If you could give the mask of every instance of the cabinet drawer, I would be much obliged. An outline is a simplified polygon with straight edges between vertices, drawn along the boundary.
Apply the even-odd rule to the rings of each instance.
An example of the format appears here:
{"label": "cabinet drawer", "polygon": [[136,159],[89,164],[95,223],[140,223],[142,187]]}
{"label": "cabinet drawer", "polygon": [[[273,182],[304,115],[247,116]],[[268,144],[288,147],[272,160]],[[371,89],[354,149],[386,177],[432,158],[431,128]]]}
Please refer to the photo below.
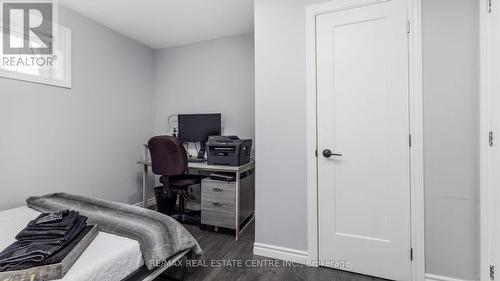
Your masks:
{"label": "cabinet drawer", "polygon": [[203,179],[205,180],[202,180],[202,193],[203,195],[208,194],[212,194],[217,196],[221,196],[226,198],[232,198],[233,202],[234,202],[235,190],[235,183],[229,183],[207,179]]}
{"label": "cabinet drawer", "polygon": [[223,227],[231,229],[235,229],[235,225],[236,211],[235,207],[236,203],[235,192],[235,183],[230,183],[208,179],[203,179],[201,186],[202,191],[201,218],[201,224]]}
{"label": "cabinet drawer", "polygon": [[212,196],[206,196],[202,199],[202,203],[201,220],[202,224],[224,227],[232,229],[235,229],[235,207],[234,202],[226,202],[215,196],[211,195]]}

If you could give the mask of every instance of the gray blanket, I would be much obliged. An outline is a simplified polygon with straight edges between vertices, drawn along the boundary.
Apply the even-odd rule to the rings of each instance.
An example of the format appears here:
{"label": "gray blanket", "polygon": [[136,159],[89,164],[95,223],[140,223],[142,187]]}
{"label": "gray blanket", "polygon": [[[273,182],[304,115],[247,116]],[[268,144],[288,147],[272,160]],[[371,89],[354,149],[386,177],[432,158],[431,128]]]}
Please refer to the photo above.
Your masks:
{"label": "gray blanket", "polygon": [[55,193],[37,197],[31,197],[27,199],[27,206],[41,212],[55,212],[65,210],[73,210],[78,212],[82,215],[88,217],[88,224],[96,224],[101,231],[133,239],[139,242],[144,261],[149,271],[178,252],[188,249],[193,249],[194,254],[201,255],[202,251],[198,243],[186,229],[173,218],[151,210],[120,203],[74,195],[62,193]]}

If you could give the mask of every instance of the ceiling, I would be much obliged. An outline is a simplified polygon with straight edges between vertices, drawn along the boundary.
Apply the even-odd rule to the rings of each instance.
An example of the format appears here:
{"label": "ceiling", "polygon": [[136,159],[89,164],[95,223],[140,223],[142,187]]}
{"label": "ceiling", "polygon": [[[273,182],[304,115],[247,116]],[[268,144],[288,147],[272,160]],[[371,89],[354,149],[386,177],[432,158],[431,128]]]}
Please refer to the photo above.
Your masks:
{"label": "ceiling", "polygon": [[62,5],[114,30],[134,39],[154,49],[165,48],[230,36],[249,33],[253,33],[253,0],[59,0]]}

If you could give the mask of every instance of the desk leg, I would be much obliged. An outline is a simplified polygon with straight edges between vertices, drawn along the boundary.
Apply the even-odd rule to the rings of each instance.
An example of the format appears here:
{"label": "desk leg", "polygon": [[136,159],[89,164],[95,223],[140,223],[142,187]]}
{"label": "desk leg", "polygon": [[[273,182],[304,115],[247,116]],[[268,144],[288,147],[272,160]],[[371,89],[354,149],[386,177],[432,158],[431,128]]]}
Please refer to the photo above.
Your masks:
{"label": "desk leg", "polygon": [[148,178],[148,165],[144,164],[146,165],[143,165],[143,208],[147,208],[147,196]]}
{"label": "desk leg", "polygon": [[236,241],[239,241],[240,237],[240,182],[241,184],[240,178],[240,174],[238,171],[236,174],[235,190],[236,188],[235,197],[235,209],[236,213],[235,222]]}
{"label": "desk leg", "polygon": [[[248,229],[255,221],[255,206],[254,204],[253,211],[253,212],[249,218],[247,218],[247,222],[241,228],[241,223],[239,220],[240,213],[239,200],[237,200],[237,217],[238,215],[237,222],[237,228],[236,241],[238,241],[245,233]],[[237,197],[238,199],[241,193],[240,186],[241,180],[240,182],[240,177],[239,174],[237,178],[238,182],[237,187],[238,197]],[[254,186],[253,189],[254,191]]]}

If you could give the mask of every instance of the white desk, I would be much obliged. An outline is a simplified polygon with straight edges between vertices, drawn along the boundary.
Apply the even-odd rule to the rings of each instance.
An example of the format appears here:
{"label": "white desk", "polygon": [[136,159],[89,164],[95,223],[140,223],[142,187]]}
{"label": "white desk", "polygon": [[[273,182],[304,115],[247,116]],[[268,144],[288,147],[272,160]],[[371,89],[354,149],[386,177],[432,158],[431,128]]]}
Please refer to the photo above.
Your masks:
{"label": "white desk", "polygon": [[[236,220],[235,224],[236,228],[235,230],[236,234],[236,241],[238,241],[243,233],[245,232],[254,220],[254,215],[250,218],[244,226],[241,226],[240,217],[240,208],[239,204],[240,192],[240,177],[242,173],[255,169],[255,163],[256,162],[252,161],[248,163],[241,166],[236,167],[232,166],[210,165],[209,166],[206,162],[202,163],[188,163],[188,169],[193,170],[199,171],[218,172],[228,172],[235,173],[236,177],[235,187],[235,196],[236,212],[235,216]],[[148,175],[149,167],[152,165],[149,159],[149,152],[147,147],[145,144],[144,159],[136,162],[143,166],[143,207],[147,209],[147,199]]]}

